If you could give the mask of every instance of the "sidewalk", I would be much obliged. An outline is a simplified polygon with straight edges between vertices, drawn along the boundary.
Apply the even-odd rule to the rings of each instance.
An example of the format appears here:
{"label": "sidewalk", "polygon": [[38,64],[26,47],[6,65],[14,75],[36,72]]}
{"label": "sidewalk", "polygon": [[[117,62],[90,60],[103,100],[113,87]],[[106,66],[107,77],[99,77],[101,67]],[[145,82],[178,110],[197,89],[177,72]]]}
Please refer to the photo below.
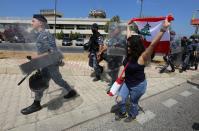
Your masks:
{"label": "sidewalk", "polygon": [[187,80],[187,82],[196,86],[197,86],[198,89],[199,87],[199,75],[196,76],[198,77],[193,77]]}
{"label": "sidewalk", "polygon": [[[45,93],[41,103],[43,107],[42,110],[32,114],[24,116],[20,112],[21,109],[31,104],[33,100],[32,95],[28,87],[28,82],[24,81],[18,88],[17,83],[22,79],[24,75],[22,75],[20,69],[19,71],[18,65],[23,62],[23,60],[9,59],[0,59],[0,101],[1,105],[0,114],[0,130],[25,131],[58,131],[69,128],[77,124],[107,113],[110,112],[110,108],[115,103],[113,97],[109,97],[106,93],[107,83],[105,77],[103,81],[93,82],[90,76],[92,70],[85,61],[76,62],[74,61],[67,61],[64,67],[61,67],[60,70],[63,75],[63,77],[72,87],[76,89],[79,94],[76,98],[68,100],[63,100],[64,91],[53,82],[51,81],[49,89]],[[158,73],[157,64],[151,63],[145,70],[148,83],[147,93],[141,98],[145,99],[151,96],[170,89],[182,83],[187,82],[187,79],[189,79],[199,75],[199,71],[190,70],[186,71],[188,72],[178,73],[177,69],[175,73],[165,74],[167,73],[160,74]]]}

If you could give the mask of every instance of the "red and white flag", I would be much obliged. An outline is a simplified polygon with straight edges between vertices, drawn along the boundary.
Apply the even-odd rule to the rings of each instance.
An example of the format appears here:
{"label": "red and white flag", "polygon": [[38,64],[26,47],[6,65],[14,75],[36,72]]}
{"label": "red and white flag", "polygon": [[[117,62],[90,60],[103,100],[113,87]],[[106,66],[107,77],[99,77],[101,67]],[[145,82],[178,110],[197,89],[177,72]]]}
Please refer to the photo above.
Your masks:
{"label": "red and white flag", "polygon": [[[150,44],[153,39],[157,34],[160,30],[162,26],[162,22],[167,18],[169,22],[170,21],[174,19],[173,18],[172,16],[167,16],[169,17],[154,17],[138,18],[133,18],[129,24],[132,24],[130,23],[135,22],[137,25],[141,34],[144,36],[145,40],[144,43],[146,48]],[[170,30],[166,31],[158,44],[155,50],[156,53],[168,53],[170,49],[169,50],[170,40],[170,35],[169,31]]]}
{"label": "red and white flag", "polygon": [[[160,30],[162,26],[162,21],[163,23],[164,19],[158,18],[147,18],[143,19],[140,19],[142,20],[136,19],[134,21],[138,26],[139,29],[143,36],[144,35],[146,39],[146,41],[151,42],[152,40]],[[170,38],[169,31],[166,31],[160,41],[170,41]]]}

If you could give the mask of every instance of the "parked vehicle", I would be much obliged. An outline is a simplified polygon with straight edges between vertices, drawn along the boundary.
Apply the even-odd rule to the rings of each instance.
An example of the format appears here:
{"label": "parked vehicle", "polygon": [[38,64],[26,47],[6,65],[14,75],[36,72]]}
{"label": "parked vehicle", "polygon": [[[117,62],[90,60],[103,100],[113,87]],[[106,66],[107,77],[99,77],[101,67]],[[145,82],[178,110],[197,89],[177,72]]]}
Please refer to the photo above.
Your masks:
{"label": "parked vehicle", "polygon": [[3,34],[4,33],[0,32],[0,42],[1,44],[4,39],[3,38]]}
{"label": "parked vehicle", "polygon": [[89,45],[90,45],[88,41],[87,43],[85,43],[83,47],[85,51],[88,51],[89,49]]}
{"label": "parked vehicle", "polygon": [[14,38],[9,41],[12,43],[25,43],[25,40],[23,36],[17,35],[19,36],[16,35],[13,37]]}
{"label": "parked vehicle", "polygon": [[76,46],[83,46],[84,44],[84,39],[82,38],[78,38],[75,43]]}
{"label": "parked vehicle", "polygon": [[62,46],[71,46],[72,45],[72,41],[67,37],[64,37],[62,42]]}

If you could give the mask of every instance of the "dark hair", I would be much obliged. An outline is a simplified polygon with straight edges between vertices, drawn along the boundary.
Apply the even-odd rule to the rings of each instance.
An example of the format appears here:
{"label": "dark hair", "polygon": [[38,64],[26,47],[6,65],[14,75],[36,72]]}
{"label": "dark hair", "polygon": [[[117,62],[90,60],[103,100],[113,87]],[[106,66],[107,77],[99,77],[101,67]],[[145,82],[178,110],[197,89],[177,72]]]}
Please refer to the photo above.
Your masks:
{"label": "dark hair", "polygon": [[130,45],[127,46],[130,48],[131,52],[131,54],[129,54],[128,53],[127,58],[130,58],[137,61],[140,56],[145,50],[145,49],[144,45],[142,41],[142,37],[138,35],[132,35],[132,36],[128,38],[128,41]]}

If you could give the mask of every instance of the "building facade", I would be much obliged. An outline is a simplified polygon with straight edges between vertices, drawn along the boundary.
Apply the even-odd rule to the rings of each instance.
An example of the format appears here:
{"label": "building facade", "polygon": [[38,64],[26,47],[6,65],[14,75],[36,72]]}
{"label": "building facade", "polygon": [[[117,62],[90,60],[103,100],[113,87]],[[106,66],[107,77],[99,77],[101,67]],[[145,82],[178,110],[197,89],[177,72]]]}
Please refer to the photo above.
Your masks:
{"label": "building facade", "polygon": [[[96,22],[99,26],[99,32],[104,35],[108,34],[104,31],[105,25],[109,20],[109,19],[90,18],[56,18],[56,33],[60,33],[62,31],[67,36],[71,33],[79,33],[85,38],[89,37],[92,33],[90,29],[91,29],[91,25]],[[29,19],[16,18],[6,17],[2,17],[4,18],[0,18],[0,31],[2,32],[7,28],[18,25],[22,26],[25,28],[31,27],[30,26],[31,22],[31,18]],[[47,18],[48,20],[49,30],[53,35],[55,32],[55,19],[53,18]]]}

